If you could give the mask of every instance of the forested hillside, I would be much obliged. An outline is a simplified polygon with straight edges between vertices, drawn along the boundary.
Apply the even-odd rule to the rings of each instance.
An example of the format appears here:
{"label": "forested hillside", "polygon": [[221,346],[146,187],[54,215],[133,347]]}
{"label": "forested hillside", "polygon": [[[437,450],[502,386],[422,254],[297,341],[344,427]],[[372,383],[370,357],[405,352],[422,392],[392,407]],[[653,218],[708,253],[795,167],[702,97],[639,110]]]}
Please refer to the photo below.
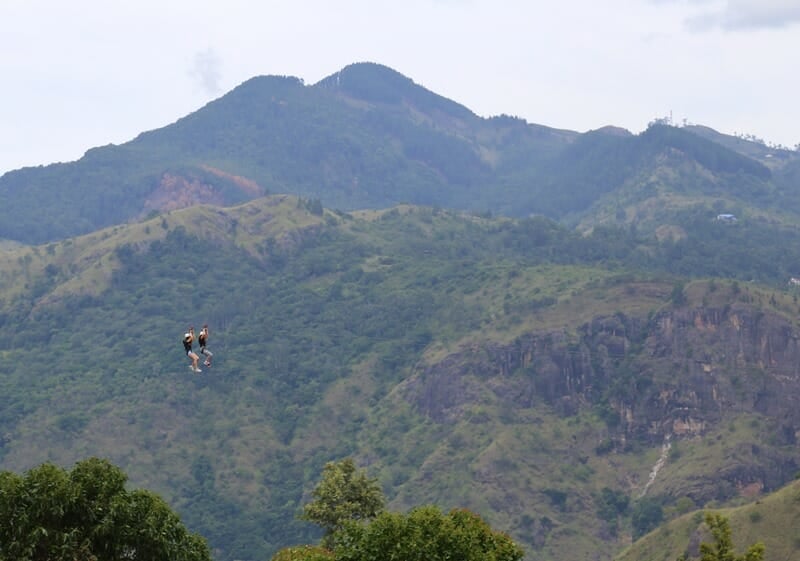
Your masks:
{"label": "forested hillside", "polygon": [[[48,459],[66,465],[92,455],[106,457],[127,471],[133,484],[155,490],[180,512],[190,530],[208,537],[218,560],[263,559],[282,546],[315,541],[316,529],[294,518],[325,462],[351,455],[376,476],[396,509],[422,504],[470,508],[523,543],[531,559],[579,558],[600,550],[609,554],[684,508],[734,500],[753,485],[765,492],[784,484],[798,471],[794,436],[800,425],[794,406],[798,394],[797,301],[785,283],[798,259],[795,227],[758,220],[717,221],[715,208],[701,203],[672,217],[685,233],[678,241],[628,227],[598,226],[585,235],[541,217],[516,220],[412,206],[351,213],[324,209],[318,200],[276,195],[228,208],[206,205],[162,213],[145,221],[43,245],[3,250],[0,266],[0,461],[4,469],[24,470]],[[200,375],[191,372],[179,341],[187,325],[211,325],[215,364]]]}

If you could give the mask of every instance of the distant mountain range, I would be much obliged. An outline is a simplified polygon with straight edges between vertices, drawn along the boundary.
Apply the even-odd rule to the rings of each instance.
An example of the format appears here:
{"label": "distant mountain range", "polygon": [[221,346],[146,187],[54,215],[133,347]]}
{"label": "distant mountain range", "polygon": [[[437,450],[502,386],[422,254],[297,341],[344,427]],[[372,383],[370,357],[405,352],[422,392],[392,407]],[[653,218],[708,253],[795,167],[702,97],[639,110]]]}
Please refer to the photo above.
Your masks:
{"label": "distant mountain range", "polygon": [[697,126],[678,128],[657,124],[638,136],[613,126],[583,134],[536,125],[508,115],[482,119],[463,106],[423,88],[395,71],[374,63],[353,64],[309,87],[296,77],[255,77],[199,110],[166,127],[141,134],[131,142],[91,149],[77,162],[16,170],[0,177],[0,237],[32,244],[52,241],[135,220],[158,212],[200,203],[235,204],[269,193],[291,193],[320,200],[326,207],[344,210],[387,207],[404,203],[495,213],[518,217],[540,214],[559,220],[595,222],[617,220],[655,225],[664,220],[653,209],[665,212],[680,204],[670,193],[691,193],[730,208],[740,201],[763,208],[800,211],[795,185],[800,175],[800,156],[795,152],[776,150]]}

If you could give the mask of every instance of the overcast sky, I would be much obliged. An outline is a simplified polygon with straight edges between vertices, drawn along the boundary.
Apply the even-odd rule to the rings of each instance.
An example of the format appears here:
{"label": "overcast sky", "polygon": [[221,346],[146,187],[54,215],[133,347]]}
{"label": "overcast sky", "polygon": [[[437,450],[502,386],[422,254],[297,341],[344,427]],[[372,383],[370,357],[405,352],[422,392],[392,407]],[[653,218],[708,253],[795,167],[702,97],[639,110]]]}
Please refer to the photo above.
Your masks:
{"label": "overcast sky", "polygon": [[194,111],[255,75],[296,75],[310,85],[354,62],[370,61],[387,65],[432,91],[462,104],[482,116],[510,114],[538,124],[583,132],[612,124],[639,133],[652,119],[671,115],[675,123],[701,123],[722,132],[753,134],[768,142],[794,148],[800,141],[800,0],[407,0],[399,1],[369,0],[157,0],[0,0],[0,173],[27,166],[79,159],[89,147],[127,142],[143,131],[163,127]]}

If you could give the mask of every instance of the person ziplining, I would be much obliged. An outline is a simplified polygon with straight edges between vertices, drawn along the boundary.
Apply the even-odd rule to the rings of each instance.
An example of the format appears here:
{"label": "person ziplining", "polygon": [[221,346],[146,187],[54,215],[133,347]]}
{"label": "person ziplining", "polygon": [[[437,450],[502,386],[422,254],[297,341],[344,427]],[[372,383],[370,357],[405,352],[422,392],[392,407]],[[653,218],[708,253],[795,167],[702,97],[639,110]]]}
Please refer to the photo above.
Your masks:
{"label": "person ziplining", "polygon": [[207,347],[207,345],[209,334],[208,324],[204,324],[200,332],[198,340],[200,348],[200,352],[205,358],[204,365],[209,368],[211,367],[212,363],[213,354]]}
{"label": "person ziplining", "polygon": [[194,337],[194,327],[190,326],[188,330],[183,337],[183,344],[185,352],[191,361],[189,368],[193,370],[193,372],[198,373],[202,372],[198,365],[199,357],[193,350]]}

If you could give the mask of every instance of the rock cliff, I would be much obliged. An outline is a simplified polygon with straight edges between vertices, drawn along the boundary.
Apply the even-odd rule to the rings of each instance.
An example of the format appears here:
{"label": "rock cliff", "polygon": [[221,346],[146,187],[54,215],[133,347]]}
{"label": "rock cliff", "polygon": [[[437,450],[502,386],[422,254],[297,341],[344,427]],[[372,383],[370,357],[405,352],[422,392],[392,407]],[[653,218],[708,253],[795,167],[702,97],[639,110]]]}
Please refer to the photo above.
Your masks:
{"label": "rock cliff", "polygon": [[800,430],[800,413],[796,405],[800,396],[800,349],[797,330],[784,315],[743,301],[721,307],[669,307],[646,318],[618,314],[596,318],[572,331],[533,332],[504,343],[497,342],[465,346],[439,361],[421,366],[403,387],[403,395],[420,413],[441,424],[456,423],[471,404],[493,401],[509,411],[544,406],[564,417],[592,408],[606,424],[610,438],[609,451],[622,452],[631,446],[661,447],[664,442],[700,438],[742,414],[764,419],[772,436],[767,443],[745,443],[730,456],[717,476],[728,483],[720,496],[720,484],[695,476],[671,491],[701,501],[729,498],[737,492],[774,489],[791,479],[798,469],[795,446]]}

